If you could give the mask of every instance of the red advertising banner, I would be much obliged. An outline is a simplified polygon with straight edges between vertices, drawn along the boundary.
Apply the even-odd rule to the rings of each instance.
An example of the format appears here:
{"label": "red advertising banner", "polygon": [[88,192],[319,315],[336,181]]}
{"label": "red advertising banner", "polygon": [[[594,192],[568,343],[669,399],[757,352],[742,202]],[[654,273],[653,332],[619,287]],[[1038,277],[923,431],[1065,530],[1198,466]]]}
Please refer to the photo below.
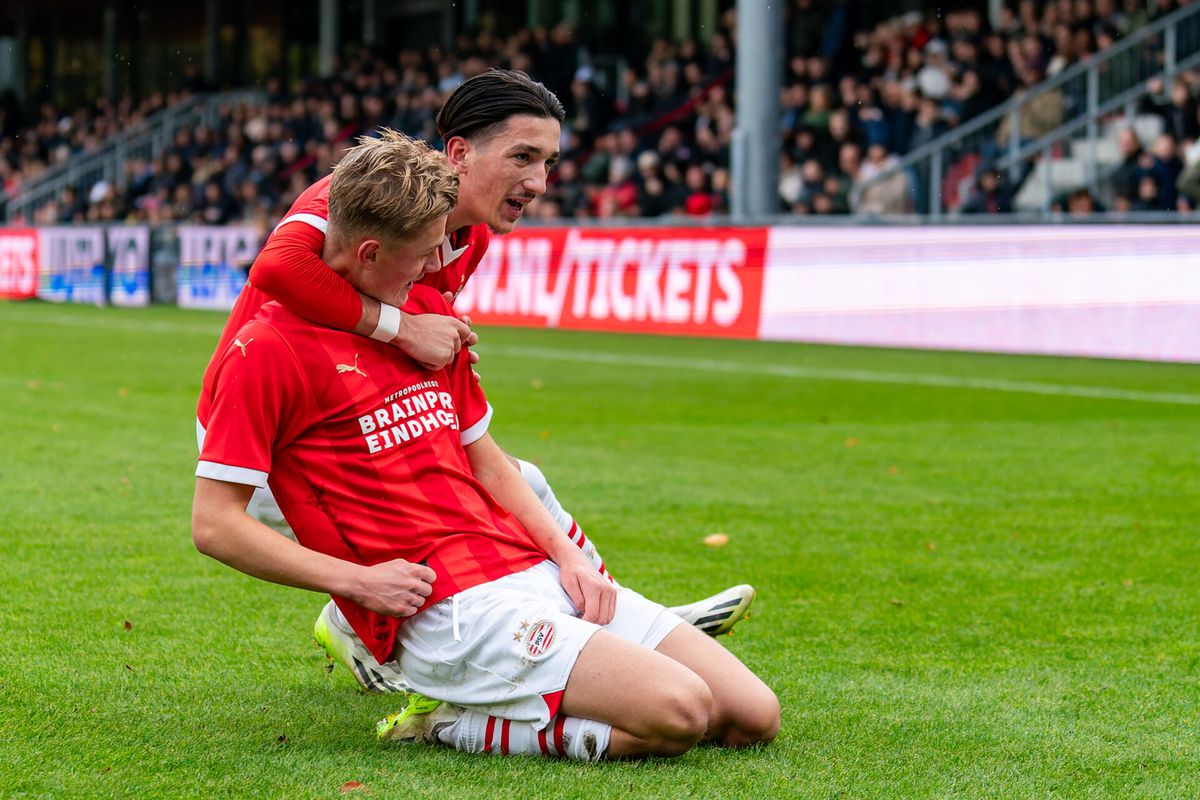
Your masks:
{"label": "red advertising banner", "polygon": [[36,229],[0,229],[0,298],[27,298],[36,296],[38,285],[38,249],[39,237]]}
{"label": "red advertising banner", "polygon": [[758,334],[767,228],[715,228],[637,229],[604,228],[526,229],[492,239],[486,257],[455,302],[455,309],[480,323],[609,331],[756,338]]}

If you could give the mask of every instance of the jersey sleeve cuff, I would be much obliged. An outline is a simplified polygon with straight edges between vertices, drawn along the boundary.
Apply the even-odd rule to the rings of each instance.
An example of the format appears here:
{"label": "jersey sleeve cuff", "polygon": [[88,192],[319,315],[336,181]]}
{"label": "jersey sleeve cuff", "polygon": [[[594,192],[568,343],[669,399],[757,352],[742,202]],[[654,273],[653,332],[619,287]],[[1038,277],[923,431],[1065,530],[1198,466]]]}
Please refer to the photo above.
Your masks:
{"label": "jersey sleeve cuff", "polygon": [[265,488],[267,484],[268,474],[267,472],[200,460],[198,464],[195,475],[203,478],[253,486],[259,488]]}
{"label": "jersey sleeve cuff", "polygon": [[483,435],[487,433],[493,414],[493,407],[488,402],[486,413],[480,420],[461,432],[460,439],[462,445],[467,446],[480,439]]}
{"label": "jersey sleeve cuff", "polygon": [[328,222],[326,219],[314,214],[308,213],[298,213],[287,216],[277,224],[272,233],[276,232],[286,224],[293,222],[303,222],[318,230],[323,234],[327,234]]}

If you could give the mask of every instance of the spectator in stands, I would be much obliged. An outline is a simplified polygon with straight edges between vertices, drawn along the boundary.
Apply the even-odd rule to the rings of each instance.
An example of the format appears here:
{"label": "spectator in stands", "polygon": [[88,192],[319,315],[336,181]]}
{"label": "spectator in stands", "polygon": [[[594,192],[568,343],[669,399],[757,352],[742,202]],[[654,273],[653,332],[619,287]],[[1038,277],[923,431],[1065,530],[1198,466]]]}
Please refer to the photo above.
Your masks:
{"label": "spectator in stands", "polygon": [[857,111],[851,112],[851,120],[855,133],[855,140],[868,147],[877,144],[886,147],[890,140],[890,136],[885,115],[877,100],[876,93],[867,85],[863,84],[858,87],[856,102]]}
{"label": "spectator in stands", "polygon": [[195,207],[195,221],[202,224],[217,225],[224,225],[230,223],[235,218],[237,210],[236,206],[226,194],[221,184],[214,180],[204,185],[200,198]]}
{"label": "spectator in stands", "polygon": [[941,107],[935,99],[917,96],[917,110],[914,118],[912,134],[909,143],[909,149],[916,150],[941,136],[947,129],[947,125],[943,117]]}
{"label": "spectator in stands", "polygon": [[806,56],[816,54],[821,43],[821,38],[827,19],[825,10],[814,0],[794,0],[789,10],[787,35],[790,52]]}
{"label": "spectator in stands", "polygon": [[980,75],[983,86],[984,96],[995,103],[1010,96],[1018,85],[1016,69],[1007,52],[1006,41],[999,33],[991,33],[984,38],[984,52],[980,61]]}
{"label": "spectator in stands", "polygon": [[[1183,161],[1179,158],[1175,138],[1169,133],[1163,133],[1156,138],[1151,153],[1144,153],[1139,160],[1139,184],[1143,183],[1146,177],[1153,178],[1158,190],[1158,194],[1154,201],[1156,211],[1172,211],[1176,209],[1178,194],[1176,187],[1177,180],[1183,171]],[[1139,188],[1139,199],[1144,199],[1142,193]]]}
{"label": "spectator in stands", "polygon": [[990,168],[986,168],[979,171],[976,181],[975,190],[961,208],[962,214],[1002,214],[1013,213],[1013,201],[1011,192],[1007,188],[1003,175],[997,170]]}
{"label": "spectator in stands", "polygon": [[579,170],[575,161],[564,160],[556,171],[551,197],[559,205],[565,217],[574,217],[580,208],[588,206],[590,202],[586,192],[586,187],[579,174]]}
{"label": "spectator in stands", "polygon": [[58,202],[58,213],[54,222],[61,224],[79,223],[85,221],[86,207],[74,186],[66,186]]}
{"label": "spectator in stands", "polygon": [[782,88],[780,98],[781,112],[780,129],[785,133],[796,130],[800,127],[808,105],[808,87],[802,83],[796,83]]}
{"label": "spectator in stands", "polygon": [[1057,209],[1061,211],[1065,210],[1068,215],[1078,217],[1086,217],[1096,213],[1103,212],[1104,208],[1085,186],[1071,192]]}
{"label": "spectator in stands", "polygon": [[1147,4],[1141,0],[1123,0],[1123,12],[1118,27],[1122,34],[1127,36],[1148,24],[1150,20],[1150,12]]}
{"label": "spectator in stands", "polygon": [[855,183],[861,181],[862,151],[857,143],[846,141],[839,147],[836,169],[831,171],[825,182],[825,192],[831,197],[836,213],[850,213],[850,192]]}
{"label": "spectator in stands", "polygon": [[[855,213],[878,214],[900,214],[912,212],[908,174],[903,171],[897,171],[882,181],[864,190],[857,207],[851,208]],[[894,155],[890,154],[882,144],[872,144],[868,150],[855,182],[865,182],[894,169],[899,165],[899,159]]]}
{"label": "spectator in stands", "polygon": [[1179,193],[1179,203],[1186,206],[1189,211],[1200,207],[1200,137],[1189,144],[1184,150],[1184,169],[1177,180],[1176,187]]}
{"label": "spectator in stands", "polygon": [[672,212],[684,204],[685,196],[680,187],[669,183],[664,177],[660,168],[660,159],[657,151],[647,150],[639,155],[637,161],[637,203],[642,217],[658,217]]}
{"label": "spectator in stands", "polygon": [[951,68],[947,62],[948,46],[942,39],[932,39],[925,47],[925,64],[917,71],[916,80],[917,87],[923,96],[936,100],[940,100],[948,94],[951,88]]}
{"label": "spectator in stands", "polygon": [[710,216],[718,209],[719,197],[712,191],[709,176],[700,165],[692,165],[687,168],[685,179],[687,194],[683,202],[683,209],[688,216]]}
{"label": "spectator in stands", "polygon": [[[801,166],[801,175],[803,183],[799,199],[792,204],[792,212],[798,214],[810,214],[815,212],[816,202],[816,197],[822,193],[826,177],[826,173],[820,162],[814,158],[809,158]],[[832,204],[826,196],[824,201],[828,208],[832,209]]]}
{"label": "spectator in stands", "polygon": [[[435,140],[433,119],[446,89],[491,64],[527,69],[558,91],[570,107],[560,170],[573,173],[552,198],[564,215],[589,214],[593,209],[653,216],[684,208],[691,166],[700,166],[713,194],[728,177],[729,147],[736,120],[729,92],[736,12],[725,12],[707,50],[695,41],[654,41],[644,62],[634,63],[619,76],[625,97],[620,106],[603,96],[569,25],[522,31],[506,38],[487,33],[460,37],[452,51],[407,49],[384,61],[365,51],[352,54],[332,78],[297,80],[289,91],[277,80],[267,82],[268,105],[226,107],[217,126],[179,130],[163,154],[128,167],[109,203],[81,204],[83,217],[125,212],[150,221],[197,218],[270,221],[305,184],[324,172],[351,138],[386,123],[409,134]],[[871,17],[828,13],[825,0],[791,0],[787,13],[788,52],[779,135],[791,161],[783,202],[804,212],[842,208],[840,156],[849,142],[859,146],[861,176],[927,142],[1020,91],[1029,91],[1046,73],[1065,69],[1099,45],[1145,24],[1150,15],[1138,0],[1022,1],[1001,9],[1001,25],[989,30],[978,8],[904,16],[836,30]],[[0,104],[0,182],[10,191],[73,153],[98,145],[109,133],[134,127],[146,116],[189,97],[184,93],[97,103],[66,113],[48,104],[27,115],[10,102]],[[1179,148],[1200,136],[1190,78],[1183,77],[1172,86],[1170,102],[1157,107]],[[1069,101],[1060,91],[1038,96],[1021,119],[1020,142],[1036,139],[1062,124]],[[1168,158],[1154,175],[1160,192],[1174,191]],[[1123,174],[1117,196],[1134,200],[1137,179]],[[1010,137],[1007,117],[986,159],[1001,151]],[[53,216],[57,221],[87,189],[74,197],[61,197]],[[925,210],[927,174],[912,187]],[[220,198],[207,199],[213,181],[220,184]]]}
{"label": "spectator in stands", "polygon": [[984,97],[982,84],[978,73],[973,68],[962,73],[959,78],[952,86],[943,103],[944,116],[956,125],[968,121],[989,108]]}
{"label": "spectator in stands", "polygon": [[833,109],[832,91],[829,85],[821,83],[812,86],[809,95],[809,105],[807,110],[803,115],[801,121],[804,126],[812,129],[819,135],[828,133],[829,119]]}
{"label": "spectator in stands", "polygon": [[[1064,120],[1064,98],[1061,89],[1057,88],[1041,92],[1028,103],[1020,115],[1018,137],[1021,144],[1037,140],[1059,127]],[[1023,86],[1014,96],[1019,96],[1029,92],[1041,82],[1043,75],[1039,68],[1027,63],[1017,70]],[[1005,116],[1000,125],[997,141],[1001,147],[1007,146],[1011,133],[1010,129],[1011,117]]]}
{"label": "spectator in stands", "polygon": [[1143,173],[1139,178],[1135,197],[1129,205],[1129,210],[1139,212],[1154,212],[1163,210],[1160,199],[1161,187],[1152,173]]}
{"label": "spectator in stands", "polygon": [[804,182],[801,169],[789,152],[785,149],[781,154],[779,167],[778,194],[784,210],[788,209],[800,202],[804,194]]}
{"label": "spectator in stands", "polygon": [[1140,178],[1141,163],[1144,152],[1136,131],[1129,127],[1119,129],[1117,136],[1118,146],[1122,160],[1110,179],[1116,200],[1114,205],[1117,210],[1128,210],[1139,194],[1138,186]]}
{"label": "spectator in stands", "polygon": [[[1200,123],[1197,118],[1197,106],[1192,96],[1191,88],[1185,78],[1179,77],[1172,84],[1169,101],[1158,105],[1152,101],[1150,110],[1161,118],[1164,124],[1164,131],[1172,135],[1177,142],[1191,141],[1200,136]],[[1162,94],[1163,86],[1162,80],[1157,78],[1150,82],[1151,98]]]}
{"label": "spectator in stands", "polygon": [[584,142],[588,142],[594,132],[599,132],[607,129],[612,120],[614,110],[611,102],[601,94],[593,82],[593,71],[591,67],[584,66],[577,69],[570,86],[570,92],[566,99],[566,127],[581,134]]}

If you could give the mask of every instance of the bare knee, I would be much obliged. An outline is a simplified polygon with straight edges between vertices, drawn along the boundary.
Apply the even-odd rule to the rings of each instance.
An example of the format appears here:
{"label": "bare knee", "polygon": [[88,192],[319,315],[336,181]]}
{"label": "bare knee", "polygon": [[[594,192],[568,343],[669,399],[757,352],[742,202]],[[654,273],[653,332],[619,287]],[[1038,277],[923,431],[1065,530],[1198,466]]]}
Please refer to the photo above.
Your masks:
{"label": "bare knee", "polygon": [[770,742],[775,738],[780,727],[781,711],[779,702],[774,692],[763,684],[758,690],[747,693],[736,712],[731,715],[726,728],[719,740],[723,746],[735,748]]}
{"label": "bare knee", "polygon": [[698,743],[704,736],[709,724],[713,703],[712,693],[706,683],[693,673],[681,671],[683,675],[670,686],[665,688],[654,719],[646,731],[640,732],[649,752],[656,755],[674,756],[682,754]]}

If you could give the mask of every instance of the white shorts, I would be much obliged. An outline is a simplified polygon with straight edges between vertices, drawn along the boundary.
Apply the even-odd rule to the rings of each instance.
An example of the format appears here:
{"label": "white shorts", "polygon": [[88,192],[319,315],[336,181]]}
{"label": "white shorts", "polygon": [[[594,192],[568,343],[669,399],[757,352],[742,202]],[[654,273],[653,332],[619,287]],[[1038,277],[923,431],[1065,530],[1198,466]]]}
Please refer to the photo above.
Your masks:
{"label": "white shorts", "polygon": [[[559,566],[548,560],[524,571],[468,589],[421,612],[403,625],[397,639],[402,648],[399,664],[406,680],[415,691],[440,700],[505,719],[544,727],[557,712],[566,683],[580,652],[600,626],[578,619],[578,611],[559,582]],[[663,607],[624,587],[618,593],[614,619],[602,629],[650,649],[655,648],[682,620]]]}

